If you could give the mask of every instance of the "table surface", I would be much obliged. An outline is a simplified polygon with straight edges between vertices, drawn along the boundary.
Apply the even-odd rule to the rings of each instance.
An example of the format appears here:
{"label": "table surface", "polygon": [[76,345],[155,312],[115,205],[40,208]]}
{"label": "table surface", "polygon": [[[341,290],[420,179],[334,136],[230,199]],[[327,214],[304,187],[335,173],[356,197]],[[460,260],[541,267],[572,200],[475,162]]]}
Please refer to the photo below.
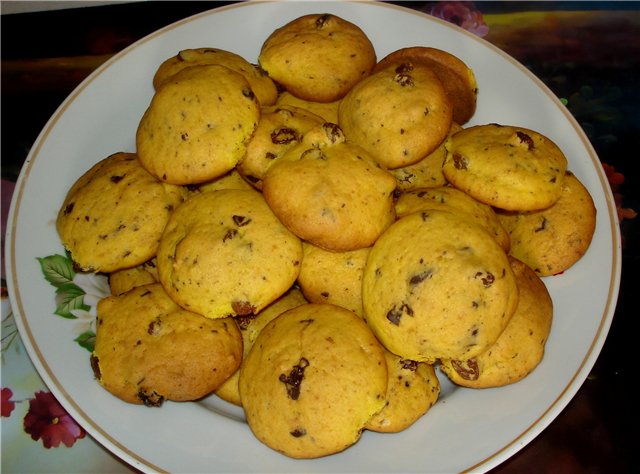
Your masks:
{"label": "table surface", "polygon": [[[633,419],[632,391],[634,332],[635,300],[640,269],[639,220],[633,210],[639,211],[640,175],[635,172],[640,120],[640,2],[473,2],[464,4],[466,10],[477,8],[480,25],[469,26],[457,12],[444,18],[466,27],[513,56],[541,79],[566,105],[585,131],[605,167],[612,172],[610,179],[619,207],[623,242],[621,286],[614,319],[600,357],[574,399],[541,435],[492,472],[637,472],[640,464],[633,451],[637,437]],[[2,239],[13,184],[35,139],[57,107],[87,75],[115,53],[154,30],[195,13],[220,6],[222,2],[145,2],[128,4],[2,15]],[[23,419],[47,390],[29,359],[12,322],[10,304],[6,299],[3,269],[2,346],[2,472],[127,472],[132,470],[87,435],[76,439],[70,447],[45,448],[42,439],[33,440],[24,430]],[[408,7],[432,13],[437,2],[394,2]]]}

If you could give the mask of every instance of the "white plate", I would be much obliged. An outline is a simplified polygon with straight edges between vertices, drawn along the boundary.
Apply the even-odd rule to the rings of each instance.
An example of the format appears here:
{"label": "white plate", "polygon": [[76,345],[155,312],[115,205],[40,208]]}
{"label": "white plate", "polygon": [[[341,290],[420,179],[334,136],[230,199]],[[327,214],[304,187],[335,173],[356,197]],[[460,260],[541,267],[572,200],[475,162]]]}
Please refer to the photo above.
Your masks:
{"label": "white plate", "polygon": [[[20,176],[10,211],[7,246],[10,295],[22,338],[40,374],[63,405],[98,441],[140,470],[183,472],[450,472],[468,470],[486,471],[510,457],[540,433],[570,401],[590,371],[606,338],[616,303],[620,274],[620,238],[614,202],[601,163],[581,129],[559,100],[519,63],[480,38],[424,14],[386,4],[333,2],[258,3],[225,7],[191,17],[148,36],[108,61],[78,87],[49,121],[33,147]],[[165,403],[160,410],[125,404],[102,389],[93,378],[88,354],[73,339],[91,324],[89,314],[72,321],[54,315],[54,288],[44,280],[37,258],[64,253],[55,230],[55,216],[71,184],[92,165],[115,151],[133,151],[136,127],[152,96],[151,76],[162,61],[184,48],[208,46],[231,50],[255,63],[262,42],[274,29],[305,13],[334,13],[359,25],[372,40],[379,58],[398,48],[423,44],[443,49],[458,56],[475,70],[479,86],[478,110],[470,125],[494,122],[527,127],[545,133],[568,155],[569,167],[591,192],[597,208],[597,229],[587,254],[565,274],[545,279],[556,307],[545,359],[528,378],[512,386],[487,390],[459,389],[444,381],[441,400],[411,428],[399,434],[364,433],[360,442],[342,453],[315,460],[292,460],[259,443],[241,419],[241,411],[212,397],[198,403]]]}

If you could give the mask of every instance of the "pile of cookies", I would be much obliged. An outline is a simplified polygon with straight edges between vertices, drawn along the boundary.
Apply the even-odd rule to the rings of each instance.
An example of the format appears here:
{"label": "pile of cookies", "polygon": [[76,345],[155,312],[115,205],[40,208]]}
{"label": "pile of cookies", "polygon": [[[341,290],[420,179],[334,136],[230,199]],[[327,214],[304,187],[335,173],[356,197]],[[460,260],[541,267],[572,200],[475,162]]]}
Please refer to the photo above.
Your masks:
{"label": "pile of cookies", "polygon": [[459,386],[479,388],[504,386],[522,379],[541,362],[554,308],[542,278],[566,271],[586,252],[595,228],[595,209],[588,191],[570,171],[564,154],[550,139],[533,130],[507,124],[466,125],[475,113],[478,89],[472,69],[451,53],[427,46],[409,46],[378,60],[372,43],[358,26],[331,14],[311,14],[292,20],[265,38],[256,66],[233,52],[207,47],[182,51],[160,64],[152,79],[155,93],[137,128],[135,152],[116,152],[89,169],[70,189],[58,215],[56,229],[79,270],[108,274],[112,294],[98,303],[95,348],[90,360],[97,380],[109,392],[130,403],[159,406],[165,401],[197,400],[212,393],[244,409],[250,429],[263,443],[292,458],[314,458],[338,452],[357,442],[363,430],[398,432],[412,425],[437,401],[440,390],[437,368]]}

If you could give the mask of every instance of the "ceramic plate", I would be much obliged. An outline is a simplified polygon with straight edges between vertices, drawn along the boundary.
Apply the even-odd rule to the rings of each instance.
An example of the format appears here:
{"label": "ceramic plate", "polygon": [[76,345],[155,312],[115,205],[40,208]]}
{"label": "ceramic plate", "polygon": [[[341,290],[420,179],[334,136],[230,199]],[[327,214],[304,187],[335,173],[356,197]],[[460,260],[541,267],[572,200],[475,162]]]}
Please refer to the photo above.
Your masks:
{"label": "ceramic plate", "polygon": [[[546,427],[570,401],[593,366],[607,334],[616,303],[620,271],[620,242],[614,202],[601,164],[582,130],[559,100],[520,64],[480,38],[427,15],[387,4],[334,2],[270,3],[261,2],[224,7],[190,17],[146,37],[109,60],[78,87],[51,118],[31,150],[16,187],[9,220],[7,247],[10,295],[21,335],[38,371],[62,404],[96,439],[137,469],[148,471],[197,472],[445,472],[491,469],[518,451]],[[306,13],[334,13],[359,25],[373,41],[379,59],[395,49],[419,44],[439,48],[457,55],[475,71],[479,87],[478,111],[469,125],[494,122],[531,128],[552,138],[568,156],[569,167],[591,192],[597,208],[597,229],[587,254],[568,271],[545,280],[555,304],[554,320],[544,360],[528,378],[511,386],[486,390],[457,389],[443,379],[440,401],[408,430],[397,434],[364,433],[359,442],[342,453],[315,460],[290,460],[255,440],[238,409],[213,396],[197,403],[165,403],[160,410],[123,403],[102,389],[94,379],[86,346],[91,343],[95,302],[106,291],[104,279],[72,274],[54,227],[57,212],[71,184],[93,164],[116,151],[135,151],[135,129],[153,94],[151,79],[159,64],[182,49],[207,46],[230,50],[255,63],[263,41],[274,29]]]}

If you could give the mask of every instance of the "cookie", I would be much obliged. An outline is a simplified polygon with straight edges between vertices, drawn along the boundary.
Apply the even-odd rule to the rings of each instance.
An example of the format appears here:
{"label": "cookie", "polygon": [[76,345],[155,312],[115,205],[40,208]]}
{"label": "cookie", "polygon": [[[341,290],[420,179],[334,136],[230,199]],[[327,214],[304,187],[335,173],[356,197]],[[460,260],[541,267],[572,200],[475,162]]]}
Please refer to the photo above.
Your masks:
{"label": "cookie", "polygon": [[399,218],[411,213],[431,209],[447,210],[465,216],[471,222],[475,223],[485,229],[493,237],[507,253],[510,247],[510,238],[493,208],[476,200],[467,194],[451,186],[441,186],[441,187],[417,189],[400,194],[396,202],[396,213]]}
{"label": "cookie", "polygon": [[159,406],[166,400],[181,401],[195,400],[209,394],[237,370],[242,360],[242,338],[235,322],[231,318],[212,320],[185,310],[172,301],[159,283],[137,287],[119,296],[110,296],[98,301],[95,348],[91,356],[91,364],[98,382],[112,394],[129,403]]}
{"label": "cookie", "polygon": [[519,299],[517,307],[507,326],[495,343],[484,352],[470,359],[464,360],[441,360],[441,369],[453,382],[461,386],[476,388],[498,387],[514,383],[524,378],[536,368],[543,358],[545,346],[551,327],[553,315],[553,304],[549,293],[543,281],[529,266],[514,258],[509,259],[518,285]]}
{"label": "cookie", "polygon": [[287,291],[297,278],[302,257],[302,246],[300,240],[282,225],[270,209],[260,193],[254,190],[242,190],[226,189],[195,194],[174,211],[161,238],[157,259],[159,279],[170,296],[185,309],[213,318],[257,313]]}
{"label": "cookie", "polygon": [[260,105],[247,80],[239,73],[221,65],[203,65],[186,68],[171,76],[155,93],[139,124],[136,134],[136,147],[142,165],[152,174],[162,181],[180,185],[197,184],[212,180],[231,171],[245,154],[247,145],[257,126],[260,116]]}
{"label": "cookie", "polygon": [[112,295],[120,295],[135,287],[142,286],[158,282],[156,259],[154,258],[135,267],[118,270],[109,274],[108,279],[110,289]]}
{"label": "cookie", "polygon": [[453,135],[447,142],[447,155],[443,168],[444,175],[451,184],[484,203],[505,210],[527,211],[548,208],[560,198],[562,182],[567,165],[567,159],[558,146],[547,137],[535,131],[520,127],[495,124],[487,124],[467,128]]}
{"label": "cookie", "polygon": [[255,188],[243,178],[235,167],[233,170],[222,176],[198,185],[189,186],[189,189],[193,192],[203,192],[226,189],[238,189],[251,190]]}
{"label": "cookie", "polygon": [[560,273],[570,268],[585,254],[590,245],[596,226],[596,209],[589,191],[572,172],[566,172],[562,181],[560,198],[549,208],[537,211],[523,212],[497,212],[500,221],[509,234],[511,242],[510,254],[530,266],[540,276],[547,276]]}
{"label": "cookie", "polygon": [[354,86],[340,102],[338,113],[338,123],[343,130],[348,140],[364,148],[381,164],[387,168],[392,169],[409,166],[418,162],[434,151],[446,138],[452,124],[452,106],[440,81],[431,69],[418,63],[403,63],[399,65],[386,68],[374,73]]}
{"label": "cookie", "polygon": [[442,210],[428,210],[410,214],[399,219],[381,235],[372,248],[365,267],[362,287],[365,318],[382,344],[390,351],[403,358],[432,364],[439,358],[463,359],[474,357],[494,343],[510,319],[517,302],[517,285],[506,254],[493,237],[463,216]]}
{"label": "cookie", "polygon": [[[247,356],[261,330],[272,320],[284,312],[295,307],[308,303],[303,294],[297,287],[292,287],[289,291],[258,313],[245,316],[238,316],[235,319],[241,331],[243,343],[243,360]],[[224,400],[238,406],[242,406],[239,390],[239,380],[240,372],[238,369],[234,374],[225,381],[214,393]]]}
{"label": "cookie", "polygon": [[263,181],[263,194],[270,207],[286,227],[302,239],[328,250],[347,251],[371,246],[378,237],[395,219],[393,196],[396,184],[395,178],[375,162],[365,150],[344,140],[343,132],[334,124],[326,123],[306,133],[302,143],[292,148],[276,163],[270,167]]}
{"label": "cookie", "polygon": [[393,433],[405,430],[426,413],[437,401],[440,391],[440,384],[433,366],[425,363],[404,359],[386,350],[385,355],[388,371],[388,383],[385,407],[368,421],[365,427],[370,431]]}
{"label": "cookie", "polygon": [[245,155],[236,167],[237,171],[250,183],[257,189],[262,190],[262,181],[268,169],[289,149],[301,142],[306,132],[325,122],[322,118],[304,109],[297,107],[280,105],[274,107],[262,108],[261,117],[254,135],[248,145]]}
{"label": "cookie", "polygon": [[318,102],[305,100],[295,96],[289,92],[284,91],[278,95],[275,106],[291,106],[301,108],[321,117],[324,121],[338,124],[338,110],[340,101],[338,100],[331,102]]}
{"label": "cookie", "polygon": [[305,100],[320,102],[332,102],[340,99],[357,83],[370,74],[377,61],[374,47],[368,37],[360,27],[344,19],[332,14],[309,14],[297,18],[276,29],[263,43],[258,59],[260,65],[276,83],[295,96]]}
{"label": "cookie", "polygon": [[179,71],[188,67],[213,64],[224,66],[239,73],[246,79],[257,98],[261,106],[273,105],[278,97],[278,90],[272,79],[259,67],[250,63],[243,57],[233,52],[216,48],[195,48],[181,50],[178,54],[165,60],[156,71],[153,78],[153,86],[157,90],[166,82]]}
{"label": "cookie", "polygon": [[370,247],[350,251],[338,252],[325,250],[308,242],[303,242],[303,257],[297,282],[308,301],[312,303],[328,303],[337,305],[350,310],[362,317],[363,313],[362,304],[362,277]]}
{"label": "cookie", "polygon": [[145,170],[135,154],[120,152],[103,159],[83,174],[69,190],[57,215],[56,227],[64,247],[69,251],[74,262],[82,271],[107,273],[140,265],[155,256],[163,230],[174,208],[182,202],[186,195],[183,188],[161,182]]}
{"label": "cookie", "polygon": [[415,46],[400,49],[390,53],[377,63],[374,72],[392,66],[396,66],[406,62],[423,64],[431,68],[440,80],[453,107],[453,120],[462,126],[471,119],[476,109],[478,87],[473,70],[458,57],[446,51],[437,48],[422,46]]}
{"label": "cookie", "polygon": [[[398,191],[408,191],[421,188],[444,186],[447,182],[442,169],[446,155],[445,141],[443,141],[434,151],[414,164],[399,168],[394,169],[389,171],[396,177],[398,183],[397,187]],[[449,137],[463,128],[452,122]]]}
{"label": "cookie", "polygon": [[339,452],[357,442],[367,421],[384,406],[387,386],[387,371],[384,350],[364,321],[352,312],[338,306],[325,304],[305,304],[285,312],[265,326],[260,333],[241,367],[239,385],[242,402],[249,427],[257,438],[272,449],[293,458],[315,458]]}

